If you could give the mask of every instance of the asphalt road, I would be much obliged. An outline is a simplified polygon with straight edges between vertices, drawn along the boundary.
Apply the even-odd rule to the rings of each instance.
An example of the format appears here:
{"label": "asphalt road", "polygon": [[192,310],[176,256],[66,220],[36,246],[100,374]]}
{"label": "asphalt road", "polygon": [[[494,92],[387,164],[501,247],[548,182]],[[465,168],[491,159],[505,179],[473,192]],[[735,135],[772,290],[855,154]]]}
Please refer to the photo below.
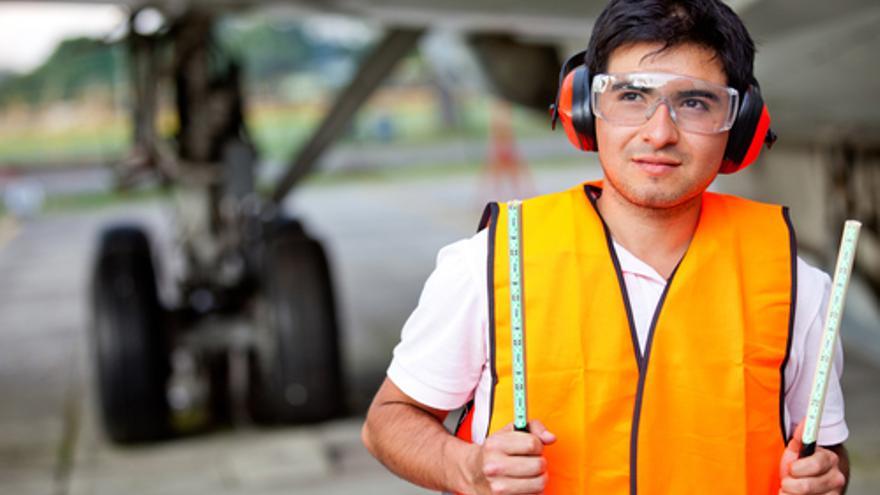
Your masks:
{"label": "asphalt road", "polygon": [[[40,217],[18,225],[0,221],[0,493],[19,494],[255,494],[411,494],[426,493],[391,476],[365,452],[358,439],[361,418],[356,416],[315,426],[264,430],[245,425],[150,446],[123,449],[109,444],[95,425],[87,337],[88,315],[85,298],[94,239],[101,226],[114,219],[134,218],[150,226],[158,245],[170,245],[170,225],[161,204],[149,203],[101,210]],[[341,305],[345,366],[354,405],[363,409],[382,377],[401,326],[414,305],[439,247],[473,232],[486,197],[474,175],[460,174],[384,181],[368,179],[350,183],[315,185],[298,190],[286,207],[304,219],[308,230],[326,242]],[[880,340],[875,302],[856,289],[846,320],[860,332],[847,349],[847,368],[844,381],[854,475],[850,495],[875,494],[880,482],[880,393],[876,387],[880,358],[864,340]],[[595,166],[546,169],[535,175],[535,192],[554,191],[599,174]]]}

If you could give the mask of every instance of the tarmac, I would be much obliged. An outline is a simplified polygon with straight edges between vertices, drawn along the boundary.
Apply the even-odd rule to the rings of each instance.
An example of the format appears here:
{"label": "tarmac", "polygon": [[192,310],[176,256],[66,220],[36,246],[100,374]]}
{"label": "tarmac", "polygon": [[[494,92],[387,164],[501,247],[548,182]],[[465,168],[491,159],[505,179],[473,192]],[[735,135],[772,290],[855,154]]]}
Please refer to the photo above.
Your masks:
{"label": "tarmac", "polygon": [[[95,416],[87,332],[89,317],[85,299],[94,241],[101,226],[120,218],[135,219],[151,227],[156,245],[168,250],[172,240],[164,205],[153,201],[107,209],[53,214],[22,222],[0,221],[0,457],[0,493],[17,495],[46,494],[96,495],[209,494],[429,494],[389,474],[360,444],[361,415],[310,426],[264,429],[245,424],[156,444],[133,447],[118,447],[105,440]],[[325,241],[333,266],[340,301],[346,375],[353,410],[362,412],[383,376],[402,324],[414,306],[440,246],[472,234],[486,198],[475,175],[461,173],[382,180],[371,178],[335,184],[311,184],[297,190],[285,207],[305,220],[306,228]],[[851,290],[844,326],[846,365],[843,382],[851,435],[847,444],[853,465],[849,495],[876,494],[880,488],[880,391],[877,386],[880,369],[880,319],[876,301],[857,282]],[[535,173],[534,192],[555,191],[598,175],[596,166],[550,168]]]}

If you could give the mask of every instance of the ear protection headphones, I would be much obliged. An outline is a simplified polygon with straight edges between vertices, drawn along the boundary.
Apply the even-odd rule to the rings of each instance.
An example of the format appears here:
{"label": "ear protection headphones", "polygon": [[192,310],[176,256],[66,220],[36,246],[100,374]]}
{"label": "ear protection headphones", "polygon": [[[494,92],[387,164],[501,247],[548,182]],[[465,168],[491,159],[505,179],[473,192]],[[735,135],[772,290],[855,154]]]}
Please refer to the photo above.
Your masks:
{"label": "ear protection headphones", "polygon": [[[586,152],[598,150],[595,131],[595,120],[591,107],[591,91],[592,77],[585,63],[585,50],[569,58],[563,65],[560,72],[558,90],[555,103],[551,108],[551,126],[555,130],[556,122],[560,121],[570,142],[577,148]],[[770,149],[778,137],[770,128],[770,116],[757,85],[751,85],[742,97],[736,119],[730,131],[720,173],[730,174],[742,169],[753,163],[757,158],[764,143]]]}

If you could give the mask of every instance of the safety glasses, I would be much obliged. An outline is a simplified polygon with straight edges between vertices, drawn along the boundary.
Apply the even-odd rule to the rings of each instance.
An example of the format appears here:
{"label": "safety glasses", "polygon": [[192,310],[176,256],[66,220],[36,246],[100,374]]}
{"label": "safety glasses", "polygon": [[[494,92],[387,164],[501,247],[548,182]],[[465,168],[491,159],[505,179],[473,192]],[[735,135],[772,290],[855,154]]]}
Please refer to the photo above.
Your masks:
{"label": "safety glasses", "polygon": [[592,80],[591,99],[593,111],[597,116],[611,124],[621,126],[640,126],[651,118],[661,103],[666,104],[672,120],[681,130],[701,134],[713,134],[730,130],[736,118],[739,99],[738,91],[732,88],[691,77],[668,73],[635,72],[615,74],[597,74]]}

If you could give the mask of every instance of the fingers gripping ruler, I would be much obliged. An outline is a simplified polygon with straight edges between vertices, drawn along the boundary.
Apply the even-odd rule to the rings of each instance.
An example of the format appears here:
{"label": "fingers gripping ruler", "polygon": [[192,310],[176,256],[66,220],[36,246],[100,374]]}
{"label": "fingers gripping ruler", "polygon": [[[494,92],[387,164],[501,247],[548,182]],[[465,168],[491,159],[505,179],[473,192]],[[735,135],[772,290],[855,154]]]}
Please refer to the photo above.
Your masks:
{"label": "fingers gripping ruler", "polygon": [[513,392],[514,396],[514,428],[518,431],[528,431],[527,416],[525,359],[524,338],[523,293],[522,248],[522,210],[521,201],[513,200],[508,203],[508,245],[510,301],[511,318],[512,358]]}
{"label": "fingers gripping ruler", "polygon": [[822,335],[818,360],[814,376],[804,431],[802,439],[803,446],[800,452],[800,457],[807,457],[815,451],[821,417],[824,407],[826,391],[835,349],[835,342],[839,332],[843,312],[845,297],[848,286],[853,265],[861,223],[854,220],[846,220],[833,277],[831,292]]}

